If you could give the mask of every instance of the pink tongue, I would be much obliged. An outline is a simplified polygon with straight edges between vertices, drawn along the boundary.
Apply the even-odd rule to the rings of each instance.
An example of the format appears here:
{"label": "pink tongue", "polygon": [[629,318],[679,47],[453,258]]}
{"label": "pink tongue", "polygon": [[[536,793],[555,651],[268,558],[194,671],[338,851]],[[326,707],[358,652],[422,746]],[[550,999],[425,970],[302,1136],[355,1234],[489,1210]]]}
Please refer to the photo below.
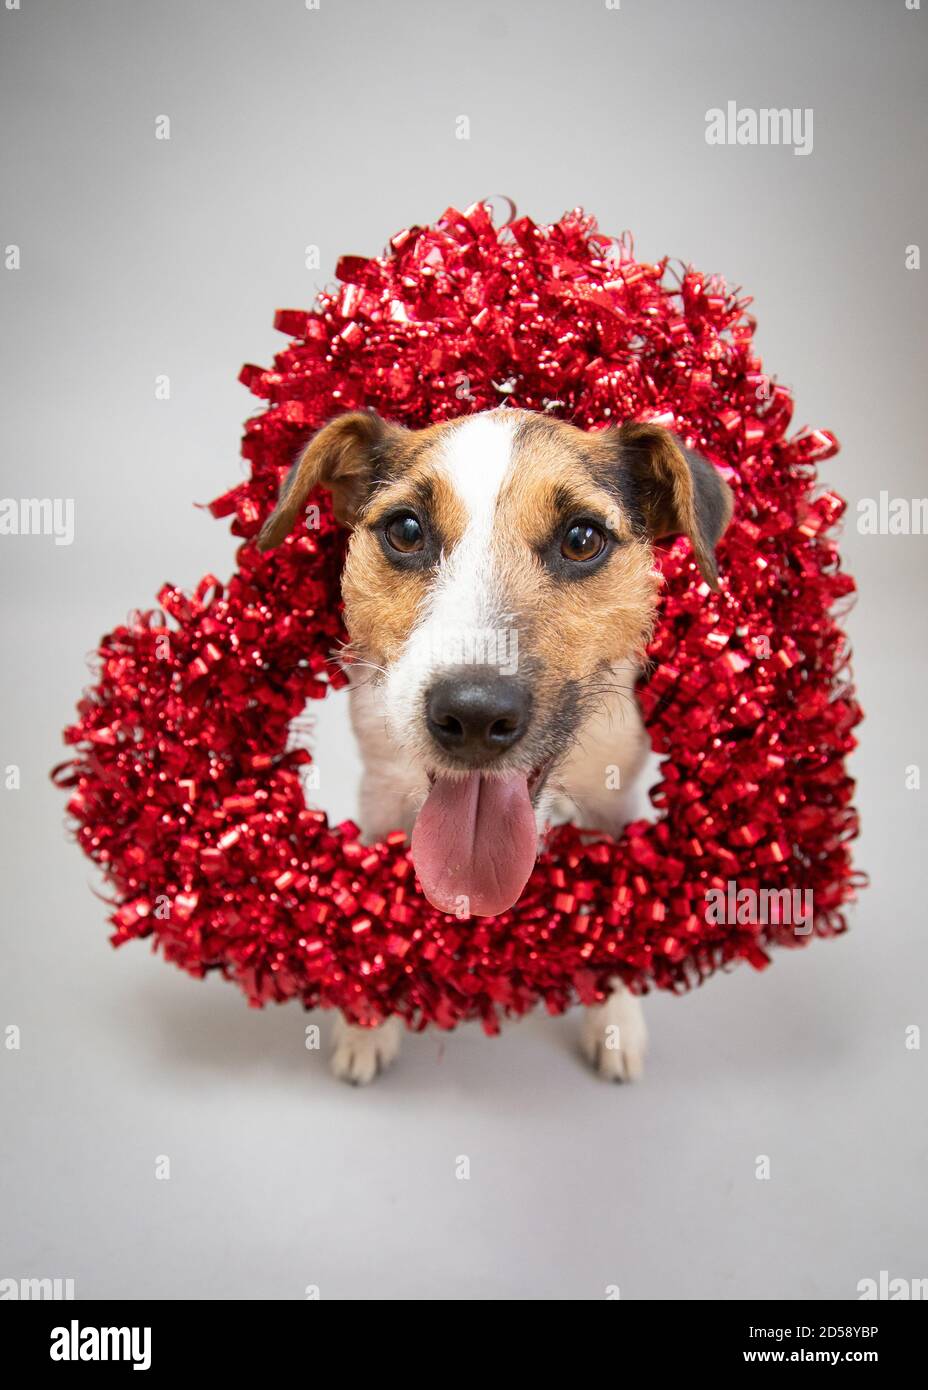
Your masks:
{"label": "pink tongue", "polygon": [[537,849],[537,831],[526,778],[518,775],[503,779],[472,773],[460,780],[437,778],[415,823],[411,841],[412,859],[426,897],[438,910],[459,915],[496,916],[516,903],[534,867]]}

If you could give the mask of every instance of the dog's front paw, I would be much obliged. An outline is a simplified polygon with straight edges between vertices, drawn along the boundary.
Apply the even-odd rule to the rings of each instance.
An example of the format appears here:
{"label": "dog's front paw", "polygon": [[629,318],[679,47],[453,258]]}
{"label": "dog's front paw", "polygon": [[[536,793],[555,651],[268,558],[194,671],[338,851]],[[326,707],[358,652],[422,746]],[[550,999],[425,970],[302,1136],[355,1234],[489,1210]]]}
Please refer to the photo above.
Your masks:
{"label": "dog's front paw", "polygon": [[585,1056],[593,1068],[603,1079],[622,1082],[639,1080],[642,1076],[647,1043],[647,1032],[640,1000],[619,985],[616,990],[603,1004],[589,1007],[585,1011],[581,1036],[581,1046]]}
{"label": "dog's front paw", "polygon": [[352,1085],[367,1085],[393,1062],[399,1051],[402,1024],[398,1018],[390,1018],[378,1027],[366,1028],[348,1024],[340,1014],[336,1019],[330,1069],[336,1077]]}

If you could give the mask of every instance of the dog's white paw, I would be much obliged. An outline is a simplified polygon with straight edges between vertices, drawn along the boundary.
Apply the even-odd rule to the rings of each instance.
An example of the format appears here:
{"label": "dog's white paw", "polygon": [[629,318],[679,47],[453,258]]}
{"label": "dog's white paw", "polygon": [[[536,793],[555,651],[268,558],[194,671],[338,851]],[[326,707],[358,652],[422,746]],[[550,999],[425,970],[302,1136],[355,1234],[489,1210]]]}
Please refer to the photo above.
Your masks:
{"label": "dog's white paw", "polygon": [[339,1014],[335,1020],[333,1045],[330,1062],[332,1072],[339,1079],[353,1085],[367,1085],[392,1063],[398,1054],[402,1032],[401,1020],[392,1017],[378,1027],[366,1028],[350,1024]]}
{"label": "dog's white paw", "polygon": [[584,1054],[594,1069],[603,1079],[614,1081],[635,1081],[642,1077],[647,1043],[647,1032],[640,1000],[620,985],[603,1004],[589,1007],[585,1010],[581,1036],[581,1046]]}

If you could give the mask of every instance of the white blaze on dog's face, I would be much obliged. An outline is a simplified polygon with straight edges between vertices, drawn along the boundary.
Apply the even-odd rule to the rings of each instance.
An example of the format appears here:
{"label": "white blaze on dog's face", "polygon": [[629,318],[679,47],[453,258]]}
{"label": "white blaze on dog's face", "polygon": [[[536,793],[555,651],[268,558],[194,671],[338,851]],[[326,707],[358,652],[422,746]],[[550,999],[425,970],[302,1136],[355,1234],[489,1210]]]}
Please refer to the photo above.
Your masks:
{"label": "white blaze on dog's face", "polygon": [[400,759],[420,769],[430,788],[413,830],[412,853],[423,889],[436,907],[453,912],[464,898],[475,915],[496,915],[515,903],[534,865],[538,841],[533,806],[546,780],[565,758],[590,712],[615,689],[609,673],[616,663],[641,656],[650,634],[658,593],[649,542],[663,535],[686,533],[706,581],[716,586],[714,548],[731,515],[731,495],[714,468],[657,425],[635,424],[589,433],[546,416],[504,408],[414,432],[365,413],[346,414],[319,432],[305,449],[259,539],[261,549],[277,544],[295,524],[314,485],[330,489],[337,517],[353,529],[342,582],[351,655],[376,669],[386,723]]}

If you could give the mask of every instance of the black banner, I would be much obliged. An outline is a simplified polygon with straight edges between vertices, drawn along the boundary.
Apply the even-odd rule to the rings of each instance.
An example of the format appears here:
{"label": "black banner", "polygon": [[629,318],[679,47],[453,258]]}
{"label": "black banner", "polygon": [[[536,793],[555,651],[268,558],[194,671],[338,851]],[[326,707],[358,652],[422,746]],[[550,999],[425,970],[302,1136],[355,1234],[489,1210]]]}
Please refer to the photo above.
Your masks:
{"label": "black banner", "polygon": [[[283,1303],[94,1301],[64,1302],[21,1301],[0,1303],[0,1327],[5,1363],[28,1375],[34,1368],[65,1381],[82,1372],[172,1377],[201,1368],[216,1373],[300,1371],[319,1358],[318,1335],[339,1333],[345,1305],[316,1300],[305,1304]],[[922,1302],[804,1302],[772,1304],[737,1302],[606,1302],[597,1321],[587,1324],[644,1354],[660,1369],[732,1370],[736,1368],[810,1366],[834,1371],[857,1367],[899,1371],[920,1365],[926,1321]],[[416,1358],[416,1336],[433,1343],[443,1330],[439,1320],[428,1325],[420,1314],[411,1320],[391,1321],[390,1344],[395,1348],[399,1328],[403,1326],[404,1358]],[[527,1314],[516,1314],[508,1332],[519,1340],[520,1358],[531,1364],[531,1343],[519,1325]],[[374,1347],[369,1335],[382,1315],[372,1303],[360,1315],[369,1328],[360,1347]],[[472,1325],[465,1337],[472,1353],[478,1336]],[[492,1334],[493,1315],[488,1313],[486,1330]],[[461,1329],[458,1325],[454,1340],[460,1351]],[[332,1342],[331,1353],[343,1344]]]}

